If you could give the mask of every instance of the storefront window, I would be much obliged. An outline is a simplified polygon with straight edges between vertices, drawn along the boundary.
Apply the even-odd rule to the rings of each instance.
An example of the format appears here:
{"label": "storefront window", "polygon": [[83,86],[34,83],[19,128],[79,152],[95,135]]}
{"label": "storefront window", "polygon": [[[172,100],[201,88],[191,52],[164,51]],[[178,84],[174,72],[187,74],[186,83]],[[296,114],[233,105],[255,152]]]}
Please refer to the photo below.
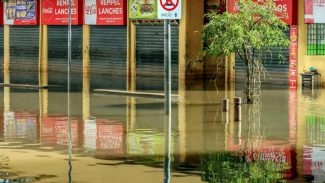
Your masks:
{"label": "storefront window", "polygon": [[308,35],[307,40],[308,38],[307,54],[310,55],[325,55],[325,24],[308,24]]}

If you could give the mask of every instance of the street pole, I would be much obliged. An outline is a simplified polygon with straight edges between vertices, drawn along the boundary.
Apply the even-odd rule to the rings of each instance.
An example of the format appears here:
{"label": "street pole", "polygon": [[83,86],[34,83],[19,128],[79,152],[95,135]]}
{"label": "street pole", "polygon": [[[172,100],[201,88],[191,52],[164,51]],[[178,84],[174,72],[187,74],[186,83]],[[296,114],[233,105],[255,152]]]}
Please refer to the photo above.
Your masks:
{"label": "street pole", "polygon": [[71,44],[72,37],[71,24],[72,24],[71,20],[72,10],[71,12],[72,6],[72,0],[69,0],[68,3],[68,65],[68,71],[67,76],[68,74],[67,81],[67,93],[68,117],[68,145],[69,163],[69,171],[68,175],[69,179],[69,183],[72,183],[72,146],[71,119],[71,108],[70,103],[71,81]]}
{"label": "street pole", "polygon": [[171,130],[171,29],[170,20],[166,19],[168,20],[164,20],[164,74],[165,72],[164,81],[164,86],[165,100],[164,104],[165,114],[165,140],[164,171],[164,183],[170,183],[170,152]]}

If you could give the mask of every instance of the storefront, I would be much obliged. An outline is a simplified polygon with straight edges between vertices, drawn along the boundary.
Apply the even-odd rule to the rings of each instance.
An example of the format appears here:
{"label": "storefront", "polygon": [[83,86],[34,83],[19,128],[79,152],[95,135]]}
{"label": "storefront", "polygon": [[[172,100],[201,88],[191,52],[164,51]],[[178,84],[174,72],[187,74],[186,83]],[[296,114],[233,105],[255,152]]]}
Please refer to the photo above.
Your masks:
{"label": "storefront", "polygon": [[[297,24],[297,2],[292,0],[287,0],[283,1],[274,1],[276,8],[274,11],[276,15],[280,18],[289,26],[288,30],[284,30],[284,33],[287,35],[288,39],[295,38],[290,46],[285,48],[281,47],[271,48],[261,57],[264,58],[264,66],[268,73],[265,78],[262,79],[262,87],[273,88],[288,88],[289,85],[295,87],[297,82],[297,58],[296,54],[297,50],[296,44],[297,34],[296,36],[297,30],[296,26]],[[235,66],[235,74],[236,88],[240,88],[244,87],[242,83],[246,80],[246,67],[243,62],[240,58],[236,57]],[[229,0],[228,8],[229,12],[234,13],[238,11],[238,0]],[[294,36],[290,35],[294,34]]]}
{"label": "storefront", "polygon": [[298,35],[299,33],[299,51],[298,58],[300,61],[298,65],[298,73],[308,72],[310,67],[313,67],[317,69],[317,72],[321,74],[322,82],[324,87],[324,81],[325,65],[324,66],[325,57],[325,1],[321,0],[303,0],[299,5],[298,12],[299,10],[299,25],[298,23],[299,30]]}
{"label": "storefront", "polygon": [[36,84],[38,79],[38,61],[39,39],[38,16],[39,18],[38,9],[38,3],[36,0],[22,1],[17,1],[19,2],[9,0],[3,3],[4,7],[3,20],[5,25],[10,25],[10,49],[11,71],[10,76],[12,83],[31,83]]}

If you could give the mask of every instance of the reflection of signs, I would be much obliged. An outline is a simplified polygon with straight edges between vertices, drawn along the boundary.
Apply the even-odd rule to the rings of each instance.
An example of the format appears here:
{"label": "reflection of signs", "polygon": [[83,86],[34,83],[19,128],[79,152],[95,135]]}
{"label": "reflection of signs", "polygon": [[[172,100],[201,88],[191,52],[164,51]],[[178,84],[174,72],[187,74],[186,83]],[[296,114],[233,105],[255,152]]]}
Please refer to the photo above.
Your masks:
{"label": "reflection of signs", "polygon": [[[41,128],[41,132],[42,142],[45,143],[63,145],[67,145],[68,143],[68,121],[66,117],[45,117],[47,118],[43,118],[43,122]],[[78,141],[78,120],[76,119],[72,119],[71,122],[71,137],[72,143],[73,145],[77,145]]]}
{"label": "reflection of signs", "polygon": [[124,128],[122,124],[111,124],[97,122],[97,149],[100,150],[110,150],[115,152],[116,153],[123,153],[123,144],[124,144],[123,140]]}
{"label": "reflection of signs", "polygon": [[37,118],[35,115],[23,112],[14,114],[13,112],[7,112],[4,114],[5,130],[5,137],[7,138],[11,138],[32,139],[36,139],[37,137],[37,131],[36,126],[37,128],[36,122],[37,124]]}
{"label": "reflection of signs", "polygon": [[283,162],[288,162],[288,160],[284,151],[278,151],[274,150],[276,151],[262,152],[254,152],[246,157],[248,162],[249,162],[257,160],[265,161],[280,162],[285,163]]}
{"label": "reflection of signs", "polygon": [[169,11],[175,10],[177,7],[179,3],[179,0],[160,0],[160,4],[164,10]]}
{"label": "reflection of signs", "polygon": [[303,174],[306,175],[313,175],[314,177],[314,181],[317,182],[323,182],[324,178],[325,166],[325,149],[322,147],[310,147],[307,146],[303,147]]}

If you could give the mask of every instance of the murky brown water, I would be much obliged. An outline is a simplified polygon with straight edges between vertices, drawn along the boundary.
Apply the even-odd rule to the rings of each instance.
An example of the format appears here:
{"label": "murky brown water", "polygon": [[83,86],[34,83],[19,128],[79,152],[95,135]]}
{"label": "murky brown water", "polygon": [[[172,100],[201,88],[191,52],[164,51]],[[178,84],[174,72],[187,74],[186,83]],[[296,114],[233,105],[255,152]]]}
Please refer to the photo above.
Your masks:
{"label": "murky brown water", "polygon": [[232,99],[239,92],[207,91],[192,91],[180,92],[180,102],[172,104],[172,113],[171,152],[169,156],[164,156],[166,140],[164,114],[164,105],[162,100],[118,96],[76,92],[71,93],[72,102],[71,142],[73,146],[71,164],[72,170],[69,176],[68,133],[66,93],[57,91],[10,89],[5,87],[1,89],[1,100],[0,104],[2,112],[0,116],[0,182],[68,182],[69,178],[74,182],[114,183],[135,182],[143,183],[164,182],[164,174],[169,171],[163,167],[166,157],[171,159],[170,182],[277,182],[325,182],[325,103],[325,90],[305,90],[301,91],[275,90],[263,90],[263,104],[259,106],[242,106],[242,122],[234,122],[232,106],[229,115],[229,121],[225,121],[225,113],[221,112],[220,100],[225,97]]}

